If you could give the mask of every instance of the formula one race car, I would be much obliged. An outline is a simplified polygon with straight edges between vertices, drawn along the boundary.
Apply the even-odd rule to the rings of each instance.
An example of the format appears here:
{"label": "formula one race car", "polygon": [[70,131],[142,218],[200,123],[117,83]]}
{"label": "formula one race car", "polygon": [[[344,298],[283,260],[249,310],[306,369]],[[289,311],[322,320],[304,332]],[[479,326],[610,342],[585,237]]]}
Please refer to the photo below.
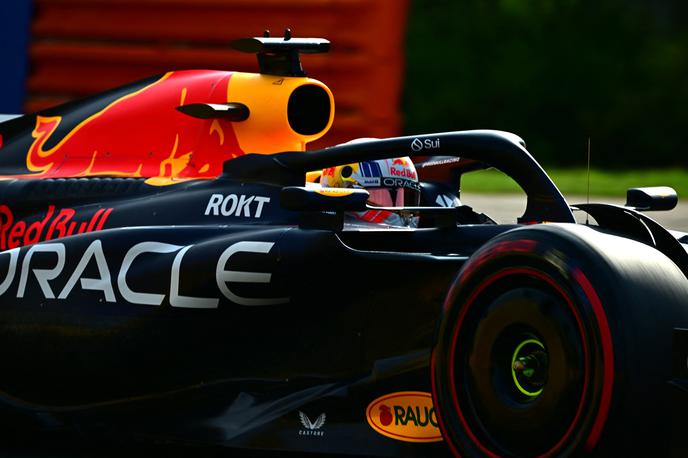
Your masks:
{"label": "formula one race car", "polygon": [[[88,435],[215,444],[241,449],[389,456],[510,456],[684,454],[681,443],[687,383],[688,271],[688,235],[667,230],[638,211],[673,208],[677,197],[669,188],[638,188],[630,191],[627,205],[585,204],[574,208],[589,213],[595,224],[576,224],[571,207],[515,134],[483,130],[364,140],[307,152],[304,145],[322,136],[333,122],[334,100],[329,88],[304,74],[298,53],[327,51],[327,40],[284,37],[240,39],[234,47],[258,55],[260,74],[214,71],[174,71],[80,101],[0,122],[0,414],[4,433],[29,427]],[[414,228],[351,224],[345,215],[371,209],[366,189],[329,188],[306,180],[324,168],[402,156],[412,157],[420,180],[420,203],[415,206],[383,209],[417,218]],[[528,197],[524,214],[512,224],[500,224],[460,202],[461,175],[490,167],[513,177]]]}

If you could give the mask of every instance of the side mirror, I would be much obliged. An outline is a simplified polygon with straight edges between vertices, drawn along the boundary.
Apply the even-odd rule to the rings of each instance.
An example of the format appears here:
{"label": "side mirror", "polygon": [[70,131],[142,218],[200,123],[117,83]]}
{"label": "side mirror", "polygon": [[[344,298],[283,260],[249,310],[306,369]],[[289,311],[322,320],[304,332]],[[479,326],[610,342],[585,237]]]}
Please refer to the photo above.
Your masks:
{"label": "side mirror", "polygon": [[284,187],[281,192],[281,206],[287,210],[304,211],[365,211],[369,193],[363,189],[339,188],[303,187],[294,187]]}
{"label": "side mirror", "polygon": [[627,200],[625,206],[641,211],[664,211],[671,210],[676,207],[678,200],[677,193],[673,188],[665,186],[652,187],[631,188],[627,190]]}

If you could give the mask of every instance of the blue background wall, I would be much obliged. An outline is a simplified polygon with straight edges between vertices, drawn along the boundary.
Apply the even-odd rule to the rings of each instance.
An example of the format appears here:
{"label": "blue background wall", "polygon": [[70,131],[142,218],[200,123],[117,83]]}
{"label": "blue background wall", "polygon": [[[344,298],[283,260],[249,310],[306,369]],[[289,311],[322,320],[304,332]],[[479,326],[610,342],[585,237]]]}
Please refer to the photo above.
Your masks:
{"label": "blue background wall", "polygon": [[31,0],[0,0],[0,113],[22,113],[25,94],[25,84],[27,72],[27,58],[31,11]]}

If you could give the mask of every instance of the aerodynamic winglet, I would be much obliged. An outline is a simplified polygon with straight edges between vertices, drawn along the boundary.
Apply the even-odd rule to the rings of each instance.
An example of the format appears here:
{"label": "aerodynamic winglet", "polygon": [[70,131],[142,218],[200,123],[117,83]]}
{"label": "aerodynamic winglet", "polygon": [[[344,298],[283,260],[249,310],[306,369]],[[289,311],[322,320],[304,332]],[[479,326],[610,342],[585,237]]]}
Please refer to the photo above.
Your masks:
{"label": "aerodynamic winglet", "polygon": [[175,109],[192,117],[202,119],[223,119],[234,122],[238,122],[245,121],[250,116],[250,111],[248,107],[241,103],[214,104],[208,103],[196,103],[179,106]]}
{"label": "aerodynamic winglet", "polygon": [[295,76],[300,77],[307,76],[301,65],[299,53],[311,54],[328,52],[330,48],[330,43],[327,39],[315,38],[292,38],[290,29],[286,29],[283,37],[270,37],[267,29],[263,37],[244,38],[235,40],[231,43],[233,49],[243,52],[257,54],[260,69],[260,73],[281,76]]}

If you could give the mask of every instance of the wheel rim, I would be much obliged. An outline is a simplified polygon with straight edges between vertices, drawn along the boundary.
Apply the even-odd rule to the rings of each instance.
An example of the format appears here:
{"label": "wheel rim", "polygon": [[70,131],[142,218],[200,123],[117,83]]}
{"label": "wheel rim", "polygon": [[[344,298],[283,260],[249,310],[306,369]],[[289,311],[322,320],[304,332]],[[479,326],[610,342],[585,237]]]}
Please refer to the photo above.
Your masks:
{"label": "wheel rim", "polygon": [[[470,440],[485,454],[548,455],[562,450],[574,435],[580,434],[579,421],[587,398],[589,375],[588,341],[579,314],[566,292],[548,276],[534,269],[513,269],[491,276],[465,303],[473,309],[465,316],[460,316],[466,323],[465,329],[456,328],[451,352],[451,374],[454,404]],[[549,310],[540,321],[529,322],[527,318],[540,310]],[[523,311],[507,320],[498,315],[507,315]],[[530,286],[514,289],[513,284],[524,284]],[[489,351],[490,357],[486,362],[483,355]],[[482,322],[482,328],[471,323]],[[533,430],[541,431],[534,438]],[[528,299],[515,300],[520,295]],[[556,329],[565,329],[557,334]],[[530,437],[523,441],[524,434]]]}
{"label": "wheel rim", "polygon": [[511,369],[512,379],[517,390],[532,400],[538,397],[543,392],[547,379],[549,364],[549,356],[543,343],[538,338],[527,338],[516,346],[511,359]]}

